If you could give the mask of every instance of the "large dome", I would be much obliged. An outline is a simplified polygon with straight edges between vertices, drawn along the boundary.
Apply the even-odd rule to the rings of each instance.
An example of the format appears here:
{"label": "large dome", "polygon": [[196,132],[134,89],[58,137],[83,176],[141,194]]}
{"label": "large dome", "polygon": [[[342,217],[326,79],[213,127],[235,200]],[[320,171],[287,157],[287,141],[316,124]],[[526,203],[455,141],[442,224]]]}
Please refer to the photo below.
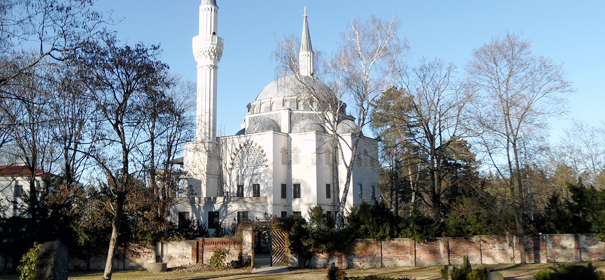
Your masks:
{"label": "large dome", "polygon": [[330,92],[329,88],[317,78],[309,76],[296,76],[292,75],[279,78],[268,85],[260,92],[256,99],[257,101],[267,99],[281,97],[297,96],[306,95],[312,92],[324,95]]}

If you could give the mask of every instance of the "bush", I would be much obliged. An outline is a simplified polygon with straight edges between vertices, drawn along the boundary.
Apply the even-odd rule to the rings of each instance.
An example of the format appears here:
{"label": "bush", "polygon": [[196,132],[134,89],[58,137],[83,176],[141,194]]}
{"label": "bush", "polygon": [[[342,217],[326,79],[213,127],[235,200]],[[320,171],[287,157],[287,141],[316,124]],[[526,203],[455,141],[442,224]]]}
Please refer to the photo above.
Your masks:
{"label": "bush", "polygon": [[220,248],[215,250],[210,260],[210,266],[215,269],[225,269],[226,267],[225,261],[226,257],[230,250],[226,249]]}
{"label": "bush", "polygon": [[412,280],[412,278],[405,277],[403,278],[395,278],[378,276],[372,275],[368,275],[370,276],[360,277],[347,277],[344,279],[351,280]]}
{"label": "bush", "polygon": [[346,272],[343,270],[341,270],[336,267],[329,267],[328,266],[326,279],[329,280],[345,280],[346,278]]}
{"label": "bush", "polygon": [[605,273],[596,270],[592,263],[590,263],[586,266],[569,264],[565,264],[555,267],[550,270],[541,271],[535,274],[534,277],[537,280],[571,280],[575,279],[592,280],[605,280]]}
{"label": "bush", "polygon": [[17,269],[20,274],[19,279],[22,280],[33,280],[34,278],[35,271],[37,258],[39,253],[41,249],[41,244],[34,242],[34,246],[26,253],[22,256],[21,260],[21,264],[19,265]]}
{"label": "bush", "polygon": [[[451,274],[451,280],[487,280],[489,271],[487,268],[476,269],[474,271],[471,266],[470,262],[467,256],[463,256],[463,264],[459,268],[453,267]],[[448,266],[444,266],[441,270],[442,278],[447,280],[449,276]]]}

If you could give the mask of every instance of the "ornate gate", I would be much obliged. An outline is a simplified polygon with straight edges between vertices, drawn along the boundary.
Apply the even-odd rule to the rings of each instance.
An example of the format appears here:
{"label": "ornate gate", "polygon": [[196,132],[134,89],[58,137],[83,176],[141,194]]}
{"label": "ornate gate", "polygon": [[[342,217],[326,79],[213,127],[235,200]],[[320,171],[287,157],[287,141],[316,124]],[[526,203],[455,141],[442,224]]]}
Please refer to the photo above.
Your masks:
{"label": "ornate gate", "polygon": [[288,234],[288,232],[281,230],[271,230],[271,265],[273,266],[288,265],[289,261]]}

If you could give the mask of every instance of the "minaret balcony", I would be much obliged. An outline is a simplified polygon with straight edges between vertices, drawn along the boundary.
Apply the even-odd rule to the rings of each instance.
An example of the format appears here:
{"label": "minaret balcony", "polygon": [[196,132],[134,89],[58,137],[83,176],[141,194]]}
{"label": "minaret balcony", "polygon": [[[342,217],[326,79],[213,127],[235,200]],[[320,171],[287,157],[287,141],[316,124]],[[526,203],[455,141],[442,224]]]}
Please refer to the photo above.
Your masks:
{"label": "minaret balcony", "polygon": [[222,56],[224,43],[223,39],[215,35],[198,35],[193,38],[192,43],[194,55],[197,61],[201,58],[217,60],[218,61]]}

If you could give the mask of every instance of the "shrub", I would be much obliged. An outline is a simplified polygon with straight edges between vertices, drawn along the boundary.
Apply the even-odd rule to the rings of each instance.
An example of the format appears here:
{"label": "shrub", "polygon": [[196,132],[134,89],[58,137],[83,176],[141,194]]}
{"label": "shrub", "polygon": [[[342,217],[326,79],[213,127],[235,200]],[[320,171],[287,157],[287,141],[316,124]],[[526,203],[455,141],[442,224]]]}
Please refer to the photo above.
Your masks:
{"label": "shrub", "polygon": [[33,280],[34,278],[35,271],[37,258],[39,253],[41,249],[41,244],[35,242],[32,248],[22,256],[21,260],[21,264],[17,268],[20,274],[19,279],[22,280]]}
{"label": "shrub", "polygon": [[[489,270],[486,268],[482,268],[473,270],[471,266],[470,262],[466,254],[463,258],[463,264],[459,268],[453,267],[451,274],[451,280],[488,280],[488,274]],[[449,275],[448,266],[444,266],[441,270],[441,274],[443,279],[448,279]]]}
{"label": "shrub", "polygon": [[343,270],[341,270],[336,267],[329,267],[328,266],[326,279],[329,280],[345,280],[346,278],[346,272]]}
{"label": "shrub", "polygon": [[215,269],[225,269],[226,267],[225,261],[226,257],[230,250],[226,249],[220,248],[215,250],[210,260],[210,266]]}
{"label": "shrub", "polygon": [[550,270],[541,271],[535,274],[534,277],[537,280],[570,280],[574,279],[593,280],[605,280],[605,273],[596,270],[592,263],[590,263],[586,266],[569,264],[565,264],[555,267]]}
{"label": "shrub", "polygon": [[381,276],[369,275],[370,276],[360,277],[347,277],[344,279],[351,280],[412,280],[413,278],[406,277],[402,278],[397,278],[385,277]]}

